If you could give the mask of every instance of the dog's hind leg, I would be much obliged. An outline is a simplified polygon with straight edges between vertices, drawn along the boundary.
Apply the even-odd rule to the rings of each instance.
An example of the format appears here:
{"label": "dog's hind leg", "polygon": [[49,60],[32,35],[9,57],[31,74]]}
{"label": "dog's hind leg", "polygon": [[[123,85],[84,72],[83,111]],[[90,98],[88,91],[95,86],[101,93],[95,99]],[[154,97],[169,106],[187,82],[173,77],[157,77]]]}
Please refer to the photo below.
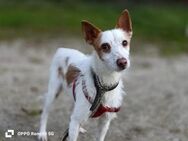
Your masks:
{"label": "dog's hind leg", "polygon": [[62,82],[61,84],[62,79],[59,75],[58,73],[58,69],[54,68],[52,68],[51,71],[49,83],[48,87],[48,91],[46,95],[45,96],[45,101],[42,114],[41,117],[40,129],[39,138],[40,141],[47,141],[47,137],[46,128],[48,116],[51,105],[53,102],[55,98],[61,91],[62,87]]}

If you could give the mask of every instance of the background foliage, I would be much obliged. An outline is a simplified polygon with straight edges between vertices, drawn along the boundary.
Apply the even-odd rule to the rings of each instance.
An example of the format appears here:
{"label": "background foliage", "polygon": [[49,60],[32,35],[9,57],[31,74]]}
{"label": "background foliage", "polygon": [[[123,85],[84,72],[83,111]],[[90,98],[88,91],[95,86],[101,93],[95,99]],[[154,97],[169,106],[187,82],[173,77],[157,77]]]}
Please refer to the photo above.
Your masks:
{"label": "background foliage", "polygon": [[127,0],[118,0],[115,2],[112,0],[94,0],[96,1],[88,0],[20,0],[16,0],[12,1],[0,0],[0,39],[20,37],[31,37],[41,35],[38,37],[45,36],[54,36],[67,35],[81,36],[80,21],[84,19],[90,21],[103,29],[109,29],[114,27],[117,18],[121,11],[126,8],[130,11],[133,23],[134,35],[134,39],[138,41],[146,42],[150,42],[158,44],[161,48],[163,53],[167,53],[188,52],[188,1],[184,0],[185,1],[169,0],[164,1],[142,0],[134,0],[130,2]]}

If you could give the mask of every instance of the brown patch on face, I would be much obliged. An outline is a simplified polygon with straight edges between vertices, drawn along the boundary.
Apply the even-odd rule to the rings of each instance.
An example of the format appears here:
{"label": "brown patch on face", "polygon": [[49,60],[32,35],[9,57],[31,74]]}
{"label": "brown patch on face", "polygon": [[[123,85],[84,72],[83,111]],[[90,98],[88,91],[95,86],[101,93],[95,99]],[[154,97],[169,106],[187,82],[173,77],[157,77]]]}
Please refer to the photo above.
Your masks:
{"label": "brown patch on face", "polygon": [[103,53],[103,51],[100,44],[101,42],[101,33],[96,40],[95,40],[93,45],[95,49],[95,50],[97,53],[100,59],[103,61],[102,55]]}
{"label": "brown patch on face", "polygon": [[63,77],[64,79],[64,75],[62,67],[59,67],[58,70],[58,77]]}
{"label": "brown patch on face", "polygon": [[86,21],[82,21],[82,29],[84,36],[85,39],[87,43],[94,46],[94,48],[96,51],[100,59],[103,60],[102,57],[103,51],[100,45],[100,42],[102,30],[90,23],[91,22]]}
{"label": "brown patch on face", "polygon": [[67,85],[68,84],[69,85],[77,78],[81,71],[79,71],[81,70],[76,67],[72,65],[71,64],[68,68],[68,70],[66,74]]}

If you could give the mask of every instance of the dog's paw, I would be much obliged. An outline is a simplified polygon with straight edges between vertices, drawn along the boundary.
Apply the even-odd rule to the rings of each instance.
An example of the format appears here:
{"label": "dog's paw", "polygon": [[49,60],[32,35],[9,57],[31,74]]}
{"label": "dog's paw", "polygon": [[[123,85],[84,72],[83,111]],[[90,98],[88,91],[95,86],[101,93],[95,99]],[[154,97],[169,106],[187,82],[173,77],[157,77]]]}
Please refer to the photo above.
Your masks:
{"label": "dog's paw", "polygon": [[80,127],[79,130],[82,134],[83,132],[83,134],[87,132],[87,130],[83,129],[85,128]]}
{"label": "dog's paw", "polygon": [[47,133],[45,132],[40,132],[38,136],[38,141],[47,141]]}

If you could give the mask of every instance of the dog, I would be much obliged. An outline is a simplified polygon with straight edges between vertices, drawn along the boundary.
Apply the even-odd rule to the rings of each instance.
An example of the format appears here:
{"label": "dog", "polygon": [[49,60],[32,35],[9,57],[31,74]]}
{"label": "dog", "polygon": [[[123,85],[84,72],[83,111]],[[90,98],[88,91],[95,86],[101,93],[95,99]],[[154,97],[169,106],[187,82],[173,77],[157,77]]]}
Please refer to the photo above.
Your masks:
{"label": "dog", "polygon": [[121,14],[117,21],[115,28],[111,30],[103,31],[89,22],[87,21],[82,21],[82,29],[85,40],[89,45],[93,46],[94,52],[90,55],[86,55],[77,50],[64,48],[59,48],[55,54],[51,64],[48,91],[45,98],[46,98],[41,117],[39,140],[43,141],[47,141],[46,127],[49,110],[53,101],[60,93],[62,91],[72,96],[74,100],[74,107],[71,116],[68,130],[67,131],[68,141],[76,141],[78,137],[79,132],[84,132],[85,130],[80,126],[90,118],[97,118],[99,122],[98,129],[98,133],[96,139],[98,141],[104,141],[107,131],[108,131],[111,120],[115,118],[118,111],[119,111],[123,101],[123,97],[125,93],[123,89],[123,83],[121,78],[124,71],[128,69],[130,65],[130,43],[133,31],[132,30],[132,24],[130,16],[128,10],[125,9]]}

